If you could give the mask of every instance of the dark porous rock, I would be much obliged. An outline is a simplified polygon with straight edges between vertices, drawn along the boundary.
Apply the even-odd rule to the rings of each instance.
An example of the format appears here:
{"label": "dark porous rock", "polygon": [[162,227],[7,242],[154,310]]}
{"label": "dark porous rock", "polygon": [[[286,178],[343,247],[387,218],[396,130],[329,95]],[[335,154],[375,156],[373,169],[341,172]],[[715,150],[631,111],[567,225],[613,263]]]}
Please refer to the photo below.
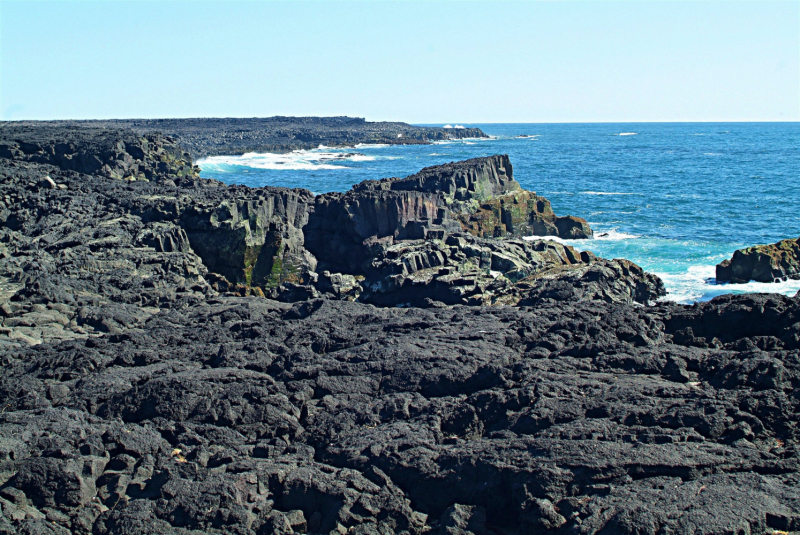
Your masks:
{"label": "dark porous rock", "polygon": [[752,280],[760,282],[769,282],[784,281],[789,278],[800,278],[800,238],[783,240],[774,244],[754,246],[735,251],[732,258],[724,261],[716,266],[716,278],[718,282],[744,283]]}
{"label": "dark porous rock", "polygon": [[[198,177],[199,169],[193,166],[190,155],[170,138],[157,133],[137,134],[131,131],[110,130],[94,126],[55,126],[45,123],[4,123],[0,129],[0,158],[54,165],[62,169],[126,180],[154,180],[185,177]],[[55,188],[56,184],[48,175],[39,182],[46,187]]]}
{"label": "dark porous rock", "polygon": [[593,255],[556,242],[543,240],[492,240],[477,238],[469,234],[452,234],[445,240],[409,240],[374,248],[372,262],[361,285],[358,300],[385,306],[390,305],[425,306],[427,298],[449,305],[532,304],[543,298],[571,301],[583,299],[648,303],[666,294],[662,281],[629,261],[598,259]]}
{"label": "dark porous rock", "polygon": [[[129,181],[32,160],[27,152],[0,161],[0,533],[215,535],[318,534],[568,534],[768,533],[800,531],[800,459],[797,422],[800,410],[800,299],[767,294],[726,296],[693,306],[649,302],[663,293],[661,281],[625,260],[605,260],[554,241],[483,238],[464,231],[452,218],[414,239],[367,233],[352,220],[395,228],[421,223],[413,210],[391,219],[346,216],[340,225],[359,240],[347,251],[366,251],[355,274],[327,269],[309,248],[318,200],[303,190],[234,187],[175,174],[147,181]],[[389,180],[360,193],[424,199],[435,191],[393,190]],[[503,176],[486,161],[485,176]],[[48,175],[57,187],[38,185]]]}
{"label": "dark porous rock", "polygon": [[[359,303],[319,300],[289,305],[261,298],[218,297],[151,315],[143,329],[84,340],[73,340],[6,352],[0,387],[0,455],[4,474],[0,502],[14,530],[21,533],[40,517],[74,533],[190,533],[406,532],[411,533],[522,533],[566,530],[593,534],[683,532],[698,525],[707,533],[726,533],[748,525],[751,532],[797,529],[800,515],[796,418],[798,407],[792,388],[800,376],[796,349],[691,344],[674,334],[677,327],[711,335],[701,327],[719,303],[706,303],[702,315],[678,304],[652,308],[598,301],[542,302],[536,307],[377,308]],[[757,308],[746,339],[785,338],[800,313],[796,301],[772,295],[768,299],[788,316],[783,326],[770,322],[771,312]],[[725,306],[753,306],[744,296],[731,297]]]}
{"label": "dark porous rock", "polygon": [[552,235],[564,238],[589,238],[593,232],[581,218],[555,216],[548,200],[523,190],[513,177],[512,165],[505,154],[430,167],[403,179],[391,178],[361,182],[346,193],[332,193],[318,196],[304,232],[306,236],[305,246],[319,262],[321,269],[352,274],[365,274],[376,252],[398,241],[426,239],[443,239],[449,234],[464,232],[486,238],[511,236]]}

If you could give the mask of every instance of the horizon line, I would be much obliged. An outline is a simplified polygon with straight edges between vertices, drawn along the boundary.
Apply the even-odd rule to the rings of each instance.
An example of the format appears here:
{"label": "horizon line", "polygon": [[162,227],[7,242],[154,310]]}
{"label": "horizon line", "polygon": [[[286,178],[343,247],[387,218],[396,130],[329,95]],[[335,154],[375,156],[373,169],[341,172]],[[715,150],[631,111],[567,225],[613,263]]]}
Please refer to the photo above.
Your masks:
{"label": "horizon line", "polygon": [[371,120],[364,117],[345,115],[265,115],[263,116],[204,116],[162,117],[126,117],[82,118],[30,119],[0,119],[0,123],[29,122],[56,122],[73,121],[77,122],[110,121],[190,120],[195,119],[211,120],[218,119],[267,119],[279,117],[300,119],[305,118],[339,118],[362,119],[366,122],[373,123],[389,122],[394,123],[403,123],[413,126],[435,126],[441,124],[475,125],[484,124],[696,124],[700,123],[717,124],[745,124],[768,123],[800,123],[800,119],[742,120],[576,120],[554,121],[460,121],[434,121],[426,120],[425,122],[396,120]]}

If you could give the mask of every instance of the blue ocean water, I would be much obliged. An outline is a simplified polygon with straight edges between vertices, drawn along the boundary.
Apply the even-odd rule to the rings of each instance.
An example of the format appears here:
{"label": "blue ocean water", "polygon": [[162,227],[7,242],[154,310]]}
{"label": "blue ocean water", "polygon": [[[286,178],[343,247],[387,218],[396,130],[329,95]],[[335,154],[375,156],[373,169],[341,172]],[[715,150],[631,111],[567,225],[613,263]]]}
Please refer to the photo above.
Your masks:
{"label": "blue ocean water", "polygon": [[502,153],[510,154],[515,178],[526,188],[550,199],[556,214],[585,217],[596,232],[596,239],[569,241],[572,246],[611,258],[626,258],[659,275],[666,283],[670,300],[686,303],[707,300],[719,294],[762,291],[794,295],[800,288],[800,280],[781,283],[716,284],[713,267],[741,247],[800,237],[800,123],[610,123],[606,124],[473,124],[489,134],[492,139],[473,139],[414,146],[361,145],[344,149],[322,148],[285,154],[249,154],[233,157],[213,157],[200,161],[201,176],[254,187],[267,185],[306,188],[313,192],[344,191],[362,180],[413,174],[423,167],[480,156]]}

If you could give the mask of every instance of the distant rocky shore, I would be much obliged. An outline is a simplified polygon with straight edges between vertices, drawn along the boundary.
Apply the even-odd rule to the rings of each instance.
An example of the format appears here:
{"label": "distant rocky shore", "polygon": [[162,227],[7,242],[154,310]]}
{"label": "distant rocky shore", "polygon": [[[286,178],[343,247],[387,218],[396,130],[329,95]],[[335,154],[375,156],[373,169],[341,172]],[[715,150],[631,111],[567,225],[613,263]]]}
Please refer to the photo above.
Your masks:
{"label": "distant rocky shore", "polygon": [[[398,122],[367,122],[363,118],[343,117],[272,117],[264,118],[133,119],[119,120],[55,121],[46,123],[52,128],[100,128],[116,131],[125,129],[141,134],[156,132],[175,138],[186,151],[196,160],[204,157],[218,155],[239,155],[250,152],[261,152],[280,153],[303,149],[313,149],[321,145],[333,147],[345,147],[360,144],[391,144],[395,145],[420,144],[457,139],[489,137],[478,128],[449,128],[413,126]],[[8,123],[24,127],[37,127],[42,123],[24,122]]]}
{"label": "distant rocky shore", "polygon": [[[295,132],[317,123],[319,138],[286,143],[354,143],[374,127],[390,140],[402,123],[349,123],[350,119],[276,119],[77,123],[0,123],[0,533],[85,534],[428,534],[445,535],[753,533],[800,530],[800,458],[797,423],[800,405],[800,296],[759,295],[725,296],[692,307],[656,301],[665,294],[663,282],[626,259],[603,259],[563,244],[563,240],[592,237],[591,227],[577,215],[556,216],[548,200],[519,187],[508,156],[496,155],[423,169],[408,177],[365,181],[345,193],[314,195],[303,189],[250,188],[201,179],[192,158],[221,151],[265,150],[278,131],[257,121]],[[441,135],[479,135],[447,129]]]}

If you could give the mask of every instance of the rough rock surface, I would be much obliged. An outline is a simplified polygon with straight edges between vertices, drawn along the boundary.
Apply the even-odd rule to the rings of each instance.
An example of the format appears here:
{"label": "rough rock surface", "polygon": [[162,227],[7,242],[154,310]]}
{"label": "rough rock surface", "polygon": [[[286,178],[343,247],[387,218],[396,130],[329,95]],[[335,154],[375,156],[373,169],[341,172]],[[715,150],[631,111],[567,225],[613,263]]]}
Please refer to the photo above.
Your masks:
{"label": "rough rock surface", "polygon": [[[259,298],[220,297],[195,304],[186,302],[147,319],[143,329],[7,352],[1,388],[0,442],[3,522],[8,531],[29,532],[42,523],[53,529],[100,533],[293,533],[531,533],[764,533],[767,529],[800,530],[797,436],[800,302],[772,295],[722,299],[691,309],[673,305],[650,310],[594,301],[544,303],[534,308],[505,307],[434,309],[377,308],[357,303],[317,300],[290,305]],[[728,324],[746,315],[748,331],[730,332]]]}
{"label": "rough rock surface", "polygon": [[[131,131],[110,130],[98,127],[83,127],[78,129],[59,128],[55,137],[51,128],[31,127],[21,123],[3,123],[0,133],[0,158],[54,165],[64,170],[69,170],[123,180],[155,180],[199,176],[199,168],[193,166],[190,155],[171,138],[152,132],[137,134]],[[51,179],[48,186],[55,187]],[[46,176],[42,180],[49,181]]]}
{"label": "rough rock surface", "polygon": [[571,216],[555,217],[548,200],[532,192],[524,191],[514,178],[512,166],[507,155],[496,155],[425,168],[418,173],[402,179],[392,178],[365,181],[355,186],[347,193],[331,193],[318,196],[308,222],[306,247],[318,260],[322,269],[366,276],[377,249],[404,240],[443,239],[449,234],[464,232],[487,238],[511,236],[550,235],[565,238],[588,238],[593,234],[585,220]]}
{"label": "rough rock surface", "polygon": [[[800,409],[800,298],[766,295],[727,296],[694,306],[637,304],[656,283],[628,262],[597,259],[552,242],[484,239],[466,234],[377,245],[375,263],[391,271],[397,260],[446,252],[449,259],[476,249],[501,281],[515,279],[514,263],[549,266],[563,276],[540,275],[504,291],[518,306],[448,306],[434,298],[423,308],[378,307],[340,298],[369,288],[365,277],[320,271],[315,282],[286,283],[281,291],[339,297],[286,303],[260,297],[256,287],[233,284],[211,270],[192,242],[192,228],[223,234],[247,250],[271,223],[302,226],[291,206],[309,202],[302,191],[235,188],[188,177],[128,182],[26,160],[0,158],[0,428],[0,533],[19,534],[391,534],[719,534],[800,531],[800,459],[797,422]],[[428,268],[401,276],[414,281]]]}
{"label": "rough rock surface", "polygon": [[[402,144],[426,144],[433,141],[455,139],[487,137],[479,128],[449,129],[434,127],[420,127],[398,122],[367,122],[363,118],[341,117],[271,117],[267,118],[205,118],[183,119],[142,119],[75,121],[51,121],[46,124],[51,127],[96,127],[117,130],[124,128],[140,133],[160,132],[180,140],[182,147],[190,152],[194,159],[216,155],[237,155],[249,152],[289,152],[293,150],[317,148],[321,144],[328,146],[352,146],[361,143]],[[11,124],[27,127],[40,125],[42,122],[20,121]]]}
{"label": "rough rock surface", "polygon": [[800,238],[783,240],[774,244],[754,246],[735,251],[732,258],[724,261],[716,266],[716,280],[722,282],[743,283],[753,280],[760,282],[772,282],[784,280],[788,278],[800,278]]}
{"label": "rough rock surface", "polygon": [[395,244],[380,243],[373,246],[371,264],[363,280],[356,283],[346,297],[384,306],[395,305],[415,306],[521,304],[533,305],[544,299],[576,300],[584,299],[646,303],[655,301],[666,293],[662,281],[629,261],[600,259],[588,252],[580,252],[569,246],[546,240],[485,240],[466,234],[454,234],[443,240],[402,241]]}

